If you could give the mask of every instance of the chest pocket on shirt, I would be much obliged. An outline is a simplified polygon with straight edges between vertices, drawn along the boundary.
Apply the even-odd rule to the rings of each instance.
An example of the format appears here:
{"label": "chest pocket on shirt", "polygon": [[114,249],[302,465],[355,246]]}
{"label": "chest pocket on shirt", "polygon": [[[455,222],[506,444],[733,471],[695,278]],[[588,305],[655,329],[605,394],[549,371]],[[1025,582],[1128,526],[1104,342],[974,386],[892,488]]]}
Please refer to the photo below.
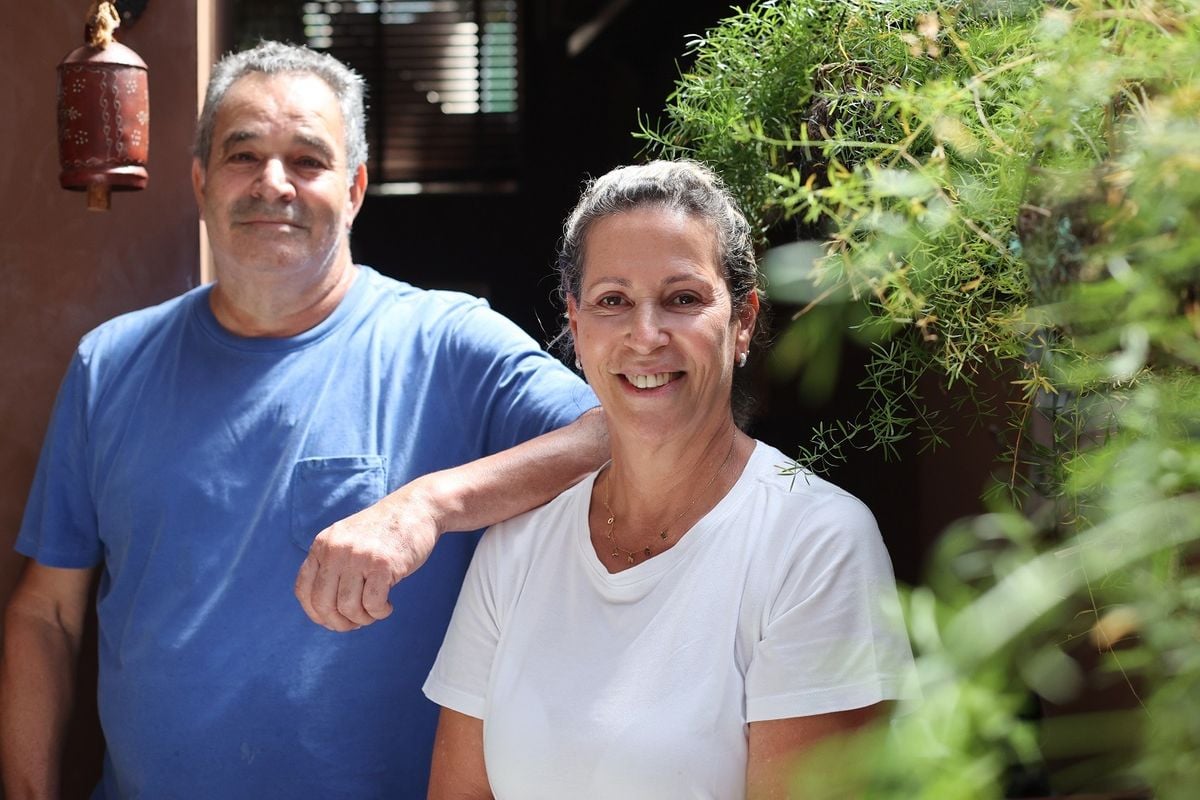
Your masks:
{"label": "chest pocket on shirt", "polygon": [[307,551],[317,534],[333,523],[363,509],[382,498],[386,494],[387,480],[387,458],[379,455],[303,458],[294,465],[291,486],[291,537],[301,549]]}

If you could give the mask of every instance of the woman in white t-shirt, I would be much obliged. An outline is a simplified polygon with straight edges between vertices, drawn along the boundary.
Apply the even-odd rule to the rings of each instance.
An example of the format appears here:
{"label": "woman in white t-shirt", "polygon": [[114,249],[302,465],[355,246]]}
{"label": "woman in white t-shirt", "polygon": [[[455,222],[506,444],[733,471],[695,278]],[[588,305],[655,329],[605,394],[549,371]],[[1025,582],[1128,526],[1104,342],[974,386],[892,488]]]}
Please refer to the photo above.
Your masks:
{"label": "woman in white t-shirt", "polygon": [[693,162],[659,162],[614,170],[588,186],[566,225],[559,266],[576,361],[605,408],[613,451],[610,464],[545,506],[495,527],[482,539],[468,574],[446,639],[424,689],[442,708],[433,759],[430,798],[564,798],[783,797],[795,757],[822,738],[868,724],[896,694],[911,655],[894,613],[896,594],[890,561],[871,513],[854,498],[813,474],[783,475],[784,455],[738,430],[731,403],[733,373],[746,362],[760,312],[754,253],[747,223],[713,173]]}

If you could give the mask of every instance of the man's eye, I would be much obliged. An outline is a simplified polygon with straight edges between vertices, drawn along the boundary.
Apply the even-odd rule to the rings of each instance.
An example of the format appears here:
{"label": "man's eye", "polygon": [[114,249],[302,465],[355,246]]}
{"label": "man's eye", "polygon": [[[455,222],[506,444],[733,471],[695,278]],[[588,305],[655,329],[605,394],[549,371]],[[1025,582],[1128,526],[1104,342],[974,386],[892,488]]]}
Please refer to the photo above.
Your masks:
{"label": "man's eye", "polygon": [[230,155],[229,159],[231,162],[246,163],[253,163],[256,159],[253,153],[246,152],[236,152]]}
{"label": "man's eye", "polygon": [[325,166],[323,162],[316,158],[312,157],[300,157],[296,162],[298,166],[308,169],[323,169]]}

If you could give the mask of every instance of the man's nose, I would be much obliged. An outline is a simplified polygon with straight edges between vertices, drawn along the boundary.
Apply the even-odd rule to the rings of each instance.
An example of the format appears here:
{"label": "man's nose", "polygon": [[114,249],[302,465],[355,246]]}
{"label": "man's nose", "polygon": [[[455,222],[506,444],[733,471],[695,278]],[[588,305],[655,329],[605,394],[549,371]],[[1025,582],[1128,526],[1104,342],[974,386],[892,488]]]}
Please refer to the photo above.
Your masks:
{"label": "man's nose", "polygon": [[289,201],[295,197],[295,188],[285,166],[279,158],[268,158],[263,163],[261,171],[256,182],[256,193],[262,198],[272,201]]}

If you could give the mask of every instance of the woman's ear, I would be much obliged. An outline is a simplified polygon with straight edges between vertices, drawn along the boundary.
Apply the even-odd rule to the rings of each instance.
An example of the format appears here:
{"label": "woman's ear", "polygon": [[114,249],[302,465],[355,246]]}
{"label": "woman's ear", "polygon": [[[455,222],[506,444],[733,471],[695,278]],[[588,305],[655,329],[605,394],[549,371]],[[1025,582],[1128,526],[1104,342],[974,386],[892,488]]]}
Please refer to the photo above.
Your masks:
{"label": "woman's ear", "polygon": [[566,299],[567,301],[567,313],[570,331],[573,339],[577,338],[577,324],[578,306],[577,301],[574,295],[568,294]]}
{"label": "woman's ear", "polygon": [[746,352],[749,348],[753,335],[760,306],[757,290],[751,290],[737,315],[737,327],[736,340],[738,353]]}

